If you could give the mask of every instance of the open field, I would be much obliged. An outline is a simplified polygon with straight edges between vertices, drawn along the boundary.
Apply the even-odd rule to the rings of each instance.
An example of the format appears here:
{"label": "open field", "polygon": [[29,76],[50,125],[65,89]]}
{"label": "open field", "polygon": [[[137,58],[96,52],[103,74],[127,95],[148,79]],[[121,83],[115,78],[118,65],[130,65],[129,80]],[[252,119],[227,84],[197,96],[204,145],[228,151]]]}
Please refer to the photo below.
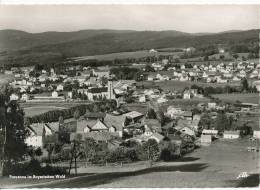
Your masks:
{"label": "open field", "polygon": [[149,81],[139,82],[136,84],[140,86],[144,85],[145,88],[153,88],[154,86],[158,86],[164,90],[165,91],[169,90],[170,91],[178,90],[182,90],[186,87],[190,87],[193,85],[195,85],[203,87],[211,87],[209,86],[216,87],[223,87],[227,85],[233,86],[237,86],[240,84],[238,83],[228,83],[224,84],[216,83],[208,83],[200,82],[184,81],[180,81],[170,80],[168,81]]}
{"label": "open field", "polygon": [[65,107],[49,106],[36,106],[32,107],[26,107],[24,108],[25,116],[29,116],[30,117],[44,113],[50,111],[55,110],[66,109]]}
{"label": "open field", "polygon": [[23,109],[24,109],[25,115],[26,116],[31,117],[37,115],[53,110],[57,110],[66,109],[79,105],[85,104],[89,104],[89,102],[87,101],[74,101],[72,102],[21,102],[20,104]]}
{"label": "open field", "polygon": [[[166,111],[169,106],[173,105],[177,107],[179,107],[183,109],[190,109],[197,106],[198,103],[206,103],[210,102],[210,99],[206,98],[193,98],[191,99],[173,99],[161,104],[159,104],[159,107],[164,111]],[[125,105],[126,108],[131,111],[137,111],[141,113],[146,114],[147,110],[148,110],[148,106],[149,102],[145,103],[133,103]]]}
{"label": "open field", "polygon": [[[249,140],[234,140],[230,141],[221,139],[215,142],[211,146],[199,148],[179,161],[164,163],[165,168],[159,166],[155,166],[154,171],[146,172],[142,175],[133,175],[129,177],[124,177],[120,179],[112,180],[110,182],[96,187],[235,187],[240,186],[240,180],[235,179],[242,172],[246,172],[249,174],[259,174],[259,153],[247,152],[246,147],[250,145]],[[258,185],[260,179],[255,178],[254,185]]]}
{"label": "open field", "polygon": [[[247,139],[229,140],[220,139],[213,142],[210,146],[198,148],[193,152],[177,160],[170,162],[157,162],[150,168],[143,162],[139,162],[118,167],[105,166],[99,167],[88,166],[85,168],[79,168],[78,172],[85,175],[65,180],[54,181],[50,184],[46,184],[42,183],[33,187],[70,188],[70,187],[79,188],[90,187],[105,188],[134,187],[139,188],[144,187],[148,188],[157,187],[169,187],[173,188],[182,187],[246,187],[256,187],[259,183],[259,152],[247,152],[247,146],[251,146],[251,142]],[[236,179],[241,172],[246,172],[249,176],[248,178]]]}
{"label": "open field", "polygon": [[183,54],[183,52],[170,52],[172,51],[166,52],[161,52],[151,53],[147,50],[143,50],[139,51],[127,52],[114,53],[99,55],[87,56],[75,57],[71,59],[76,61],[87,60],[93,59],[102,60],[111,60],[118,59],[135,58],[140,58],[150,56],[154,56],[167,55],[165,56],[171,55],[171,56]]}
{"label": "open field", "polygon": [[1,86],[10,82],[13,80],[14,80],[14,76],[12,75],[0,74],[0,89],[1,87]]}
{"label": "open field", "polygon": [[239,101],[245,103],[251,103],[258,104],[259,102],[259,94],[257,93],[233,93],[229,94],[217,94],[213,95],[213,97],[218,98],[221,100],[225,102],[236,103],[234,102]]}

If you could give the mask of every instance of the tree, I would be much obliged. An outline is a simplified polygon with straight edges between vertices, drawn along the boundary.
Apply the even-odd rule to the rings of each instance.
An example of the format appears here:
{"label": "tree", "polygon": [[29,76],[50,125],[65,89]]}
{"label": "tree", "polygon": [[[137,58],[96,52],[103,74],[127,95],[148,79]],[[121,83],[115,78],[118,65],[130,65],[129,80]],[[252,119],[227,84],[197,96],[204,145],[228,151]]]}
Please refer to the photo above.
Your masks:
{"label": "tree", "polygon": [[93,138],[86,138],[84,144],[83,143],[84,149],[84,157],[86,160],[86,162],[88,162],[92,160],[95,156],[97,150],[97,146],[98,146],[96,142]]}
{"label": "tree", "polygon": [[199,123],[199,128],[201,132],[203,129],[210,129],[212,121],[211,116],[210,118],[209,114],[206,113],[202,115],[200,120]]}
{"label": "tree", "polygon": [[140,144],[138,148],[137,149],[137,157],[141,160],[149,160],[150,166],[152,163],[152,161],[154,161],[158,159],[159,155],[159,150],[160,152],[159,146],[156,140],[152,139],[149,139],[149,140],[141,145]]}
{"label": "tree", "polygon": [[249,88],[248,82],[246,78],[244,77],[241,81],[241,85],[242,91],[246,91],[247,92]]}
{"label": "tree", "polygon": [[225,56],[224,55],[220,55],[219,58],[220,60],[224,60],[225,58]]}
{"label": "tree", "polygon": [[147,114],[147,118],[150,119],[156,119],[157,115],[156,117],[156,113],[153,108],[148,108]]}
{"label": "tree", "polygon": [[153,67],[151,65],[147,64],[145,67],[145,71],[148,72],[154,72],[155,71]]}
{"label": "tree", "polygon": [[79,119],[80,115],[80,113],[78,109],[74,112],[73,118],[74,117],[77,121]]}
{"label": "tree", "polygon": [[24,123],[24,113],[16,101],[9,102],[8,95],[3,93],[0,97],[0,133],[1,161],[1,165],[0,167],[2,176],[8,174],[8,168],[12,165],[16,164],[20,161],[24,160],[25,156],[28,155],[28,148],[24,141],[29,134],[29,130],[25,128]]}
{"label": "tree", "polygon": [[216,129],[220,132],[223,132],[225,130],[229,130],[231,128],[230,123],[225,113],[221,112],[223,113],[218,113],[216,120],[215,127],[216,125]]}
{"label": "tree", "polygon": [[69,173],[70,173],[72,165],[73,160],[74,160],[75,172],[76,176],[77,174],[77,159],[85,153],[83,153],[84,151],[82,144],[79,141],[75,140],[72,142],[71,153],[71,158],[70,162]]}
{"label": "tree", "polygon": [[99,112],[100,110],[100,109],[97,104],[94,104],[93,106],[93,110],[91,111],[95,112]]}
{"label": "tree", "polygon": [[156,113],[156,118],[160,121],[161,125],[164,125],[167,119],[164,114],[162,110],[160,108]]}
{"label": "tree", "polygon": [[239,56],[237,55],[239,54],[233,54],[233,59],[234,57],[236,61],[237,60]]}

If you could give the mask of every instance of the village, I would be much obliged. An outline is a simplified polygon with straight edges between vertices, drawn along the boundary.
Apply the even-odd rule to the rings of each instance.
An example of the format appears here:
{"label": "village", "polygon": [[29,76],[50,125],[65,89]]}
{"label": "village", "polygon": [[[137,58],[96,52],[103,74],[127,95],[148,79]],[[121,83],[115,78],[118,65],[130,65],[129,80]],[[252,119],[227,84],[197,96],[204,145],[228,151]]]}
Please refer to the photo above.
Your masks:
{"label": "village", "polygon": [[[54,67],[47,70],[34,67],[16,67],[3,71],[6,74],[14,76],[14,80],[10,83],[13,92],[10,96],[10,101],[19,101],[25,110],[46,105],[57,105],[54,109],[41,112],[33,111],[24,122],[30,134],[25,141],[27,145],[38,151],[37,159],[43,164],[65,163],[70,173],[79,170],[83,166],[75,162],[90,164],[127,163],[142,160],[148,160],[153,161],[178,159],[200,147],[209,146],[220,139],[224,139],[236,141],[242,138],[250,138],[251,146],[245,147],[248,151],[259,151],[258,141],[260,137],[260,130],[246,119],[246,114],[250,114],[257,118],[259,117],[257,110],[258,104],[237,102],[233,104],[227,103],[206,94],[196,83],[231,85],[235,83],[233,91],[240,92],[242,81],[247,80],[253,93],[257,93],[257,86],[254,82],[260,78],[260,65],[255,62],[246,60],[236,60],[232,62],[219,62],[215,65],[206,63],[198,65],[170,63],[166,58],[151,64],[143,64],[142,71],[138,79],[125,80],[114,74],[108,66],[98,67],[83,67],[79,65],[66,67],[62,74],[56,74]],[[164,81],[177,81],[183,86],[173,91],[171,87],[161,88],[155,84]],[[181,102],[196,100],[193,106],[183,106]],[[184,86],[187,81],[194,82],[194,86]],[[70,106],[57,111],[56,108],[61,107],[66,104]],[[145,87],[144,82],[152,82],[152,86]],[[70,114],[65,115],[66,109],[70,110]],[[84,105],[79,111],[78,105]],[[170,102],[176,100],[174,104]],[[74,166],[75,171],[71,171]],[[156,52],[153,48],[152,53]],[[72,155],[81,153],[77,156]],[[89,153],[90,150],[95,152]]]}
{"label": "village", "polygon": [[259,7],[255,5],[172,5],[162,4],[154,5],[144,4],[82,5],[29,5],[16,6],[6,5],[0,7],[0,188],[173,188],[194,188],[255,187],[259,186],[260,125],[260,73],[259,50]]}

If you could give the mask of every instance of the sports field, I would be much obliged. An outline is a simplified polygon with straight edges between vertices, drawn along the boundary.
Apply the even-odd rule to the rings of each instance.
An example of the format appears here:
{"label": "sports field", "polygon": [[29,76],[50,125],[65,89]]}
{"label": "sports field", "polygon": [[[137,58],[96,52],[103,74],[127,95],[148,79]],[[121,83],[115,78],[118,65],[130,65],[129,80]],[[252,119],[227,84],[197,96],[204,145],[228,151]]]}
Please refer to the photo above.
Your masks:
{"label": "sports field", "polygon": [[23,108],[24,111],[26,116],[30,117],[44,113],[50,111],[55,110],[66,109],[65,107],[49,106],[35,106],[31,107],[27,107]]}

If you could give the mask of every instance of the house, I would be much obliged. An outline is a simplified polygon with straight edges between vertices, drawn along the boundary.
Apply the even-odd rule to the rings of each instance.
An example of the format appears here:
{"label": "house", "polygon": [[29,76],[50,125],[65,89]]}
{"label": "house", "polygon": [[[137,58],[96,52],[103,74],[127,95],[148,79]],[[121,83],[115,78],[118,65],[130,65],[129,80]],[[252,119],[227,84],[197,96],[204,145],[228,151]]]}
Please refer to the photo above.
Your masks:
{"label": "house", "polygon": [[224,131],[223,138],[226,139],[238,139],[240,135],[240,131],[238,130],[236,131]]}
{"label": "house", "polygon": [[254,130],[253,135],[254,138],[259,139],[260,139],[260,130]]}
{"label": "house", "polygon": [[210,135],[216,137],[218,133],[218,130],[214,130],[204,129],[203,128],[202,135]]}
{"label": "house", "polygon": [[149,52],[150,53],[156,53],[158,52],[154,49],[150,49]]}
{"label": "house", "polygon": [[139,102],[142,103],[146,102],[146,99],[145,95],[141,95],[140,97],[139,95]]}
{"label": "house", "polygon": [[179,119],[177,123],[177,125],[174,129],[181,132],[182,133],[187,134],[187,135],[195,137],[195,132],[193,128],[192,130],[190,123],[192,123],[188,120],[183,119]]}
{"label": "house", "polygon": [[88,89],[87,93],[88,99],[88,100],[92,101],[100,99],[107,98],[108,96],[108,88],[106,87],[96,87]]}
{"label": "house", "polygon": [[54,123],[34,123],[29,126],[28,125],[29,132],[29,136],[25,139],[25,143],[29,146],[38,147],[42,147],[49,142],[49,138],[52,137],[56,137],[55,133],[59,130],[59,127],[57,122],[52,122]]}
{"label": "house", "polygon": [[10,95],[10,99],[11,101],[14,100],[18,100],[19,98],[19,96],[18,95],[13,93],[13,94]]}
{"label": "house", "polygon": [[58,91],[63,91],[64,88],[62,84],[59,84],[56,89]]}
{"label": "house", "polygon": [[164,96],[162,96],[157,99],[157,103],[160,103],[158,104],[163,103],[164,103],[168,101]]}
{"label": "house", "polygon": [[100,132],[104,131],[113,132],[111,133],[116,132],[116,128],[113,126],[109,126],[111,127],[106,126],[104,123],[99,120],[94,124],[96,125],[93,125],[90,129],[90,131],[95,131]]}
{"label": "house", "polygon": [[158,133],[153,133],[149,136],[145,135],[144,134],[136,136],[128,140],[133,140],[139,143],[147,142],[149,139],[153,139],[158,143],[160,143],[164,138],[164,136]]}
{"label": "house", "polygon": [[53,91],[51,95],[53,98],[57,98],[58,96],[58,95],[57,91]]}
{"label": "house", "polygon": [[202,146],[207,146],[211,144],[212,140],[212,136],[210,135],[203,135],[202,133],[200,140]]}
{"label": "house", "polygon": [[184,112],[181,108],[177,108],[172,106],[169,106],[167,109],[167,113],[165,114],[171,117],[171,118],[175,118]]}
{"label": "house", "polygon": [[160,143],[164,138],[164,136],[158,133],[153,133],[152,135],[148,137],[148,141],[149,139],[153,139],[156,140],[157,143]]}
{"label": "house", "polygon": [[38,147],[43,147],[43,125],[45,124],[38,124],[39,125],[35,126],[37,124],[32,124],[31,126],[28,126],[29,132],[29,136],[25,139],[25,143],[29,146]]}
{"label": "house", "polygon": [[80,119],[76,121],[76,133],[87,133],[93,131],[99,132],[108,131],[108,127],[105,126],[101,121],[97,120],[87,120],[80,118]]}
{"label": "house", "polygon": [[138,122],[141,123],[144,118],[144,114],[140,113],[136,111],[132,111],[124,114],[122,115],[127,119],[129,123],[134,123]]}
{"label": "house", "polygon": [[156,79],[156,74],[154,73],[149,73],[148,77],[147,75],[147,80],[150,81],[152,81]]}
{"label": "house", "polygon": [[103,69],[95,70],[93,69],[92,71],[93,75],[99,78],[106,77],[104,78],[109,78],[109,69],[107,68],[101,68]]}
{"label": "house", "polygon": [[123,127],[125,126],[126,118],[124,115],[118,115],[106,114],[106,115],[104,119],[104,123],[108,128],[113,127],[115,128],[115,132],[118,133],[118,136],[121,137],[123,136]]}
{"label": "house", "polygon": [[216,102],[209,102],[208,105],[208,109],[216,109]]}
{"label": "house", "polygon": [[190,111],[185,111],[179,115],[181,116],[179,117],[182,117],[188,120],[193,120],[193,113]]}
{"label": "house", "polygon": [[183,93],[183,99],[191,99],[191,94],[189,90],[185,90]]}
{"label": "house", "polygon": [[145,134],[146,132],[147,131],[153,133],[157,132],[160,133],[162,132],[161,124],[160,124],[159,120],[155,119],[145,119],[144,124],[145,122]]}
{"label": "house", "polygon": [[26,94],[22,94],[21,99],[23,101],[27,101],[29,98],[30,97]]}

